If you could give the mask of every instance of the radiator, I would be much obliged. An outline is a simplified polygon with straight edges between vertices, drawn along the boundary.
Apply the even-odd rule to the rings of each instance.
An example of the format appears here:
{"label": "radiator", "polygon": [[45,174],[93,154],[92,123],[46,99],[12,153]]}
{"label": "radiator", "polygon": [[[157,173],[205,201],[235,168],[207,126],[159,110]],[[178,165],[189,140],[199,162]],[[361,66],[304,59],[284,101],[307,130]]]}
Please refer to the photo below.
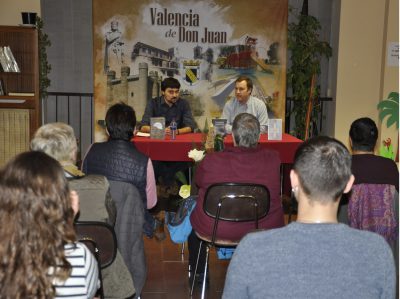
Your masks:
{"label": "radiator", "polygon": [[3,166],[9,159],[13,157],[17,154],[21,152],[27,151],[29,148],[29,109],[0,109],[0,166]]}

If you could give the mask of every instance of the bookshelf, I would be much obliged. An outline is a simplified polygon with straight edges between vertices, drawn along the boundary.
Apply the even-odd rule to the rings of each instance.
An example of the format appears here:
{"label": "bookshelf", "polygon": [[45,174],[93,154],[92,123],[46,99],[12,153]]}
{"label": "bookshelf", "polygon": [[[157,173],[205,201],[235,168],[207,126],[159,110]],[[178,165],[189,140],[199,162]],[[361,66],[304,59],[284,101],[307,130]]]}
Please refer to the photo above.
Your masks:
{"label": "bookshelf", "polygon": [[0,95],[0,166],[17,154],[24,151],[29,150],[29,144],[30,140],[40,124],[39,78],[38,32],[36,28],[17,26],[0,26],[0,46],[3,47],[9,46],[21,72],[6,72],[0,67],[0,78],[4,95]]}
{"label": "bookshelf", "polygon": [[[5,95],[0,95],[0,109],[26,109],[29,113],[29,136],[31,137],[39,126],[40,118],[39,91],[39,66],[38,43],[38,34],[36,28],[17,26],[0,26],[0,46],[9,46],[21,71],[19,72],[4,72],[2,68],[0,71],[0,78]],[[9,93],[14,94],[9,96]]]}

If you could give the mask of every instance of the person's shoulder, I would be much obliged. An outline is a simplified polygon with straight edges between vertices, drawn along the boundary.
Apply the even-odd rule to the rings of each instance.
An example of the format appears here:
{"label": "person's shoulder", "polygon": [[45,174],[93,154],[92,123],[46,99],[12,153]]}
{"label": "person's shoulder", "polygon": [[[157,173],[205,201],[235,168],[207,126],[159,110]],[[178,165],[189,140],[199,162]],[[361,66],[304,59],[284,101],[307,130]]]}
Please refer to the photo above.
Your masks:
{"label": "person's shoulder", "polygon": [[68,243],[64,245],[64,249],[66,257],[83,257],[85,256],[86,252],[90,252],[88,248],[87,248],[85,244],[78,242],[74,242],[72,243]]}
{"label": "person's shoulder", "polygon": [[189,106],[190,107],[189,101],[187,99],[180,97],[179,97],[178,101],[176,103],[179,105]]}
{"label": "person's shoulder", "polygon": [[96,148],[100,148],[108,144],[109,141],[104,141],[100,142],[96,142],[91,145],[89,151]]}
{"label": "person's shoulder", "polygon": [[106,177],[102,175],[90,174],[88,174],[81,178],[69,180],[71,187],[75,188],[84,189],[95,189],[99,188],[102,189],[106,189],[109,187],[109,183]]}
{"label": "person's shoulder", "polygon": [[257,148],[259,152],[263,154],[266,158],[270,159],[274,159],[275,160],[280,161],[280,155],[278,151],[272,149],[264,148],[259,146],[258,148]]}
{"label": "person's shoulder", "polygon": [[385,249],[390,251],[390,248],[385,239],[380,235],[376,233],[364,230],[355,229],[345,225],[343,225],[343,233],[349,240],[349,244],[359,247],[367,247],[371,250],[378,250]]}
{"label": "person's shoulder", "polygon": [[380,162],[392,167],[396,167],[397,168],[396,164],[392,159],[384,157],[378,155],[374,155],[375,159]]}
{"label": "person's shoulder", "polygon": [[153,97],[149,102],[148,100],[147,105],[153,105],[161,103],[161,96],[157,96],[159,97]]}
{"label": "person's shoulder", "polygon": [[372,154],[359,154],[355,155],[352,155],[352,161],[356,167],[357,166],[364,165],[366,166],[371,164],[376,165],[380,167],[391,168],[396,169],[397,172],[398,170],[396,163],[392,160],[392,159]]}
{"label": "person's shoulder", "polygon": [[205,155],[203,159],[200,163],[204,164],[213,163],[216,159],[220,159],[224,157],[226,155],[224,151],[220,152],[213,152]]}
{"label": "person's shoulder", "polygon": [[260,99],[254,96],[250,96],[250,98],[255,104],[259,105],[263,104],[264,105],[266,104]]}
{"label": "person's shoulder", "polygon": [[229,107],[235,105],[235,104],[237,101],[236,97],[234,97],[230,99],[226,102],[225,103],[224,107]]}

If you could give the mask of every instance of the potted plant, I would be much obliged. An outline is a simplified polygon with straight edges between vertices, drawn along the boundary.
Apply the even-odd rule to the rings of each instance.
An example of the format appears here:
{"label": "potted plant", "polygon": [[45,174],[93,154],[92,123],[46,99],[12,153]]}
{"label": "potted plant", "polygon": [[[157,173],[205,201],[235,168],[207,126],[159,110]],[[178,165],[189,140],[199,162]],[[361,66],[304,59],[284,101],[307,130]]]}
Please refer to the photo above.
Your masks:
{"label": "potted plant", "polygon": [[[395,125],[396,129],[399,129],[399,92],[390,92],[387,99],[382,100],[377,106],[379,113],[379,118],[382,122],[387,116],[387,120],[386,122],[387,128],[392,127],[390,126]],[[393,151],[393,147],[392,147],[390,138],[389,138],[383,142],[384,146],[380,150],[380,154],[385,157],[393,159],[395,158]],[[397,151],[396,158],[396,162],[398,162],[398,149]],[[399,140],[398,143],[399,145]]]}
{"label": "potted plant", "polygon": [[[304,1],[301,14],[297,16],[297,22],[290,23],[288,26],[288,48],[290,52],[291,66],[288,70],[287,81],[292,88],[294,104],[292,112],[295,117],[295,122],[294,135],[301,139],[305,139],[306,125],[315,122],[318,111],[313,108],[313,100],[319,96],[319,90],[315,83],[316,78],[320,73],[320,61],[322,57],[330,58],[332,54],[332,49],[328,43],[319,40],[319,31],[321,27],[320,23],[315,17],[308,15],[308,2]],[[310,117],[311,122],[305,118]]]}
{"label": "potted plant", "polygon": [[38,32],[39,59],[39,96],[42,100],[47,97],[47,89],[50,85],[50,79],[47,77],[51,70],[51,66],[48,62],[47,57],[47,47],[51,46],[51,43],[49,39],[47,34],[43,30],[43,20],[37,16],[36,19],[36,25]]}

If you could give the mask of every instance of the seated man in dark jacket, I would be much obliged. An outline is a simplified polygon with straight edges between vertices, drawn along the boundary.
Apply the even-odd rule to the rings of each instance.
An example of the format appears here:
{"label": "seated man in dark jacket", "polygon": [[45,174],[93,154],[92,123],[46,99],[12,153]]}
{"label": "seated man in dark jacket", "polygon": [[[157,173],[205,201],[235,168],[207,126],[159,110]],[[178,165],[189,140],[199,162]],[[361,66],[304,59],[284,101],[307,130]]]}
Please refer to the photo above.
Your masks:
{"label": "seated man in dark jacket", "polygon": [[[176,134],[179,135],[194,132],[196,124],[193,118],[191,109],[188,101],[180,97],[180,84],[178,80],[171,77],[166,77],[161,84],[161,96],[148,101],[140,126],[140,131],[150,133],[150,121],[151,117],[165,117],[166,127],[165,131],[166,135],[171,135],[170,123],[175,120],[177,124]],[[154,168],[157,180],[161,177],[162,183],[170,187],[175,181],[175,175],[177,172],[186,170],[189,166],[187,162],[154,161]]]}
{"label": "seated man in dark jacket", "polygon": [[137,187],[144,203],[145,211],[145,217],[144,232],[147,236],[152,237],[155,225],[155,219],[146,211],[156,205],[157,201],[154,172],[151,159],[137,150],[135,146],[131,141],[134,134],[136,123],[136,116],[133,108],[123,103],[119,103],[110,107],[106,114],[106,129],[109,136],[109,141],[98,143],[94,143],[90,148],[84,159],[82,168],[85,173],[103,175],[110,180],[127,182],[132,184]]}
{"label": "seated man in dark jacket", "polygon": [[163,80],[161,84],[161,90],[162,96],[154,98],[150,101],[148,101],[140,126],[140,131],[150,133],[150,117],[165,117],[166,123],[166,127],[165,131],[167,135],[171,134],[170,124],[174,119],[177,123],[177,135],[193,132],[196,127],[188,101],[179,96],[180,88],[180,84],[178,80],[169,76]]}

